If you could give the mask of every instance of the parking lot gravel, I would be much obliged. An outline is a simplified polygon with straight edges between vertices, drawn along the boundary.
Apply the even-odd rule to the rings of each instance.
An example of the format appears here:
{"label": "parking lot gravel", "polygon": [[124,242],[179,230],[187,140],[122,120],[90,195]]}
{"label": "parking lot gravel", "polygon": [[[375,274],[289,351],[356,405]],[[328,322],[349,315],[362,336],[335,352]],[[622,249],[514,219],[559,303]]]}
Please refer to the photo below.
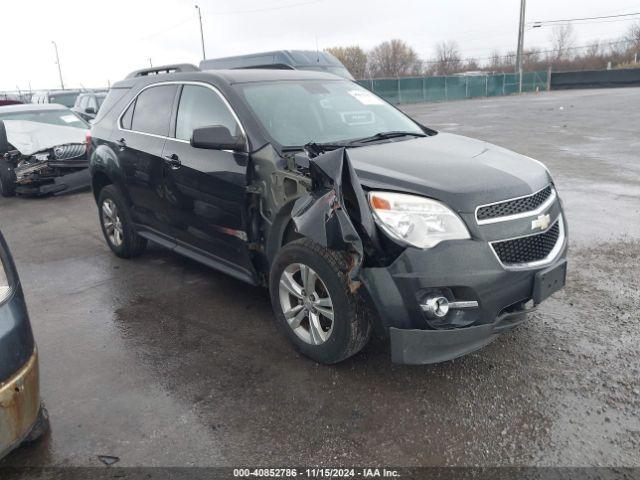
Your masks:
{"label": "parking lot gravel", "polygon": [[42,393],[50,413],[52,431],[42,442],[14,451],[0,466],[102,466],[99,455],[119,457],[118,466],[341,465],[421,466],[426,465],[597,465],[640,466],[640,159],[640,88],[541,93],[501,98],[403,106],[407,114],[436,129],[483,139],[541,160],[550,168],[566,207],[571,243],[568,286],[543,304],[521,328],[504,335],[482,351],[436,366],[399,366],[391,364],[388,344],[375,340],[362,353],[337,366],[321,366],[295,353],[276,328],[267,291],[247,285],[155,246],[139,259],[128,261],[113,257],[102,239],[91,193],[41,199],[0,198],[0,227],[9,242],[21,275],[41,358]]}

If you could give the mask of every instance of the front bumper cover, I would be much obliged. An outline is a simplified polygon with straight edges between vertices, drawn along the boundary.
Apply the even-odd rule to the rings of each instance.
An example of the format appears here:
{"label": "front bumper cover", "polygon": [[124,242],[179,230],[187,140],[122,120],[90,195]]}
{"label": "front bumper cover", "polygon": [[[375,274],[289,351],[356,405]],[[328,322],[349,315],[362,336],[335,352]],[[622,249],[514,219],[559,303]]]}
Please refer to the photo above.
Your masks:
{"label": "front bumper cover", "polygon": [[414,330],[390,328],[391,352],[393,363],[414,365],[440,363],[460,357],[480,349],[495,340],[500,333],[515,328],[526,320],[527,314],[537,309],[533,307],[526,310],[501,315],[494,323],[450,330]]}
{"label": "front bumper cover", "polygon": [[51,194],[56,195],[64,193],[68,193],[90,188],[90,176],[89,169],[85,169],[54,178],[53,181],[46,182],[18,183],[16,186],[16,193],[28,196],[38,196]]}

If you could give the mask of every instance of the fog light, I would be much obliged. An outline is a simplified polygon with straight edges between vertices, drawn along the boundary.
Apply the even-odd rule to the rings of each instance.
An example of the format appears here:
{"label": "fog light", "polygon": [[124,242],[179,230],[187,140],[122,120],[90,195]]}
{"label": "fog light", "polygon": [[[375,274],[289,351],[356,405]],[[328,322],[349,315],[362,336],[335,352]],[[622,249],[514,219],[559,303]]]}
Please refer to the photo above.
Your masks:
{"label": "fog light", "polygon": [[441,296],[436,296],[432,297],[427,297],[424,302],[421,306],[426,315],[431,318],[441,318],[446,316],[449,311],[449,301],[445,297]]}

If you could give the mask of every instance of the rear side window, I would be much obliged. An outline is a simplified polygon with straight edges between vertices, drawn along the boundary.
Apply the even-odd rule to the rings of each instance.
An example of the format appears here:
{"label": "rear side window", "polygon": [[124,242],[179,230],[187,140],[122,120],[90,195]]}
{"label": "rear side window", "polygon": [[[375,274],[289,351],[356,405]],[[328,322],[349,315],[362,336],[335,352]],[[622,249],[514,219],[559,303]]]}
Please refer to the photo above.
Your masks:
{"label": "rear side window", "polygon": [[176,129],[176,138],[183,140],[190,140],[194,129],[206,126],[220,125],[227,127],[233,136],[239,136],[241,133],[239,126],[230,110],[225,103],[217,93],[209,88],[203,86],[185,85],[183,88],[178,109]]}
{"label": "rear side window", "polygon": [[132,130],[140,132],[164,136],[168,136],[172,109],[177,87],[176,85],[162,85],[144,90],[137,98],[131,125]]}

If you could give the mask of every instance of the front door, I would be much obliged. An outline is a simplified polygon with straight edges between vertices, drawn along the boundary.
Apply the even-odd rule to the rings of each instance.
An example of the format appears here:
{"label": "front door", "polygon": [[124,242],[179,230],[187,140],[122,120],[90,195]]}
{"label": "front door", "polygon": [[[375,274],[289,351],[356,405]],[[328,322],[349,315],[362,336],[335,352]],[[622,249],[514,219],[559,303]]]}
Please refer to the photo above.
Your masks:
{"label": "front door", "polygon": [[176,114],[176,119],[173,138],[168,138],[163,151],[168,209],[173,234],[180,247],[188,248],[194,253],[208,257],[219,268],[244,279],[255,277],[247,245],[247,221],[245,212],[248,154],[192,148],[189,142],[194,129],[205,126],[220,125],[227,127],[234,136],[242,136],[242,130],[222,96],[213,87],[197,84],[184,84],[182,88]]}

